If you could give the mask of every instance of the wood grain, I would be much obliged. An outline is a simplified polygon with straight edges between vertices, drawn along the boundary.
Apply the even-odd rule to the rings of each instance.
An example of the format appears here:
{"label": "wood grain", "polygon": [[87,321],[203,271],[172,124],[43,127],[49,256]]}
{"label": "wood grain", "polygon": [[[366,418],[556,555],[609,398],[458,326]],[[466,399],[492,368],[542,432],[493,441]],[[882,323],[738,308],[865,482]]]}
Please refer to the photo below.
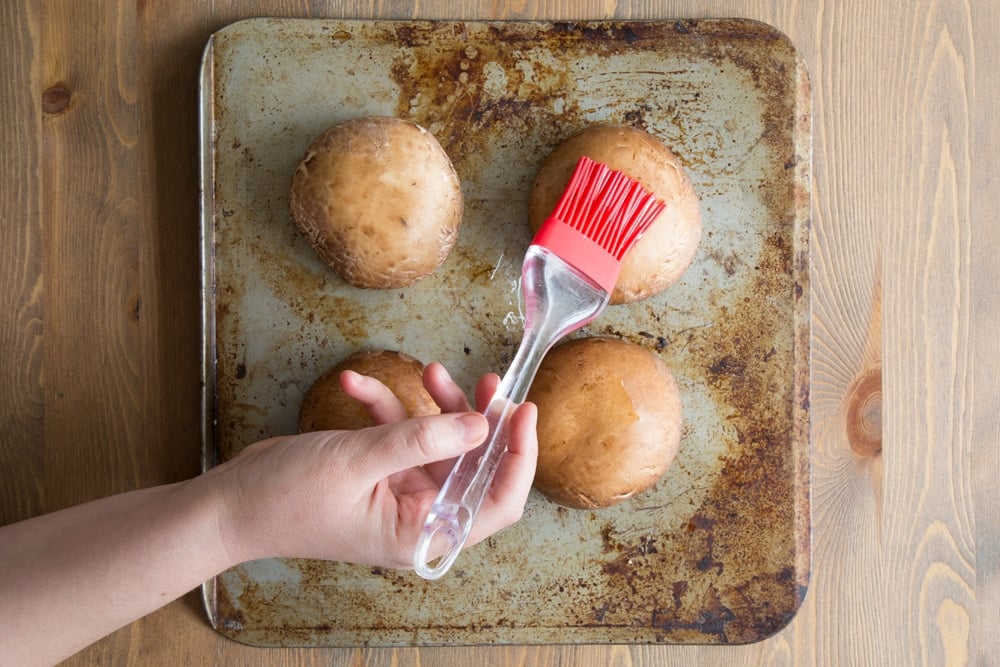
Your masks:
{"label": "wood grain", "polygon": [[44,416],[42,379],[43,281],[40,175],[41,119],[37,112],[39,96],[31,84],[38,79],[37,16],[25,8],[8,4],[0,8],[0,63],[4,63],[0,87],[4,122],[0,123],[0,153],[5,164],[0,182],[0,312],[0,467],[3,477],[0,483],[0,522],[7,524],[42,512],[43,480],[43,459],[40,445],[44,430]]}
{"label": "wood grain", "polygon": [[997,250],[1000,246],[1000,225],[997,217],[1000,210],[1000,171],[991,167],[1000,148],[1000,135],[996,123],[996,73],[1000,67],[1000,48],[996,48],[994,36],[1000,24],[1000,8],[994,3],[974,3],[970,8],[972,52],[966,59],[973,63],[967,79],[970,91],[969,108],[969,134],[971,169],[968,208],[972,238],[969,307],[971,312],[968,324],[972,337],[971,368],[965,407],[968,411],[968,425],[965,435],[970,439],[971,505],[961,508],[973,515],[974,581],[975,606],[968,610],[974,646],[970,651],[970,664],[987,665],[1000,654],[1000,545],[1000,493],[997,488],[1000,477],[1000,390],[1000,347],[995,333],[1000,327],[1000,267],[997,260]]}
{"label": "wood grain", "polygon": [[[999,9],[991,0],[917,0],[905,4],[820,0],[753,0],[749,2],[504,0],[475,4],[457,1],[216,1],[212,3],[68,2],[9,2],[0,7],[0,109],[0,280],[0,519],[5,523],[91,498],[195,475],[198,461],[198,366],[196,78],[201,48],[211,32],[234,20],[255,15],[404,18],[642,18],[739,15],[769,22],[789,34],[809,66],[814,91],[812,417],[813,575],[807,600],[791,624],[771,639],[746,647],[570,646],[312,650],[261,650],[227,641],[208,628],[197,595],[191,594],[98,642],[66,664],[417,665],[812,665],[993,664],[1000,649],[1000,508],[995,482],[1000,478],[1000,355],[999,228],[1000,172],[992,164],[1000,146],[996,125]],[[852,448],[849,426],[853,386],[875,368],[881,370],[880,450]]]}
{"label": "wood grain", "polygon": [[[827,633],[811,642],[808,635],[802,638],[816,664],[888,664],[885,614],[871,601],[880,599],[884,580],[879,569],[882,456],[860,457],[850,445],[846,421],[851,403],[851,389],[859,379],[880,366],[882,360],[881,225],[870,205],[881,200],[882,184],[871,178],[872,148],[883,128],[869,121],[878,117],[880,63],[857,47],[874,43],[885,26],[868,16],[857,22],[857,8],[831,3],[822,5],[814,23],[818,48],[812,69],[814,97],[814,191],[812,385],[814,563],[809,602],[810,625],[834,627],[845,618],[853,619],[847,634]],[[822,564],[814,559],[817,553],[825,553]]]}
{"label": "wood grain", "polygon": [[[908,662],[926,664],[965,664],[976,648],[970,631],[975,605],[975,553],[969,482],[970,446],[968,411],[971,352],[970,306],[972,229],[970,212],[972,151],[970,123],[972,30],[968,3],[934,3],[918,14],[897,17],[897,29],[906,41],[923,45],[893,67],[885,68],[889,117],[900,137],[888,155],[886,169],[895,164],[898,175],[890,185],[902,196],[892,211],[895,233],[884,236],[885,264],[896,268],[885,277],[885,330],[907,334],[884,338],[886,403],[910,406],[909,410],[886,415],[886,486],[886,506],[895,510],[883,533],[882,569],[899,568],[888,578],[884,601],[900,601],[899,613],[888,617],[890,635],[913,637],[900,656]],[[956,102],[942,109],[941,100]]]}
{"label": "wood grain", "polygon": [[44,203],[45,333],[46,382],[45,387],[46,510],[50,510],[134,487],[139,483],[137,449],[130,446],[142,439],[142,386],[139,321],[137,317],[141,232],[145,144],[140,143],[134,71],[121,68],[122,55],[134,49],[134,31],[128,28],[129,12],[82,3],[47,3],[42,10],[40,89],[49,103],[43,104],[41,197]]}

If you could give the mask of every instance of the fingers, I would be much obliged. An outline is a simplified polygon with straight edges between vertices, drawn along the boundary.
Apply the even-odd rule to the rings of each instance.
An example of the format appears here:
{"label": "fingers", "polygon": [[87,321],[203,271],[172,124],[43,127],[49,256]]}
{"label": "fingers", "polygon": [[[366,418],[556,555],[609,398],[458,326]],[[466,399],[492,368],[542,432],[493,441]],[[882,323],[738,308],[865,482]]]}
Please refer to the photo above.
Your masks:
{"label": "fingers", "polygon": [[433,362],[425,368],[423,376],[424,386],[443,412],[456,412],[467,411],[471,409],[464,391],[455,383],[444,366],[438,362]]}
{"label": "fingers", "polygon": [[475,398],[477,409],[481,411],[485,411],[488,404],[495,394],[500,383],[500,377],[493,373],[488,373],[480,378],[475,390]]}
{"label": "fingers", "polygon": [[363,404],[372,420],[377,424],[384,424],[393,423],[407,418],[407,414],[404,406],[390,389],[377,379],[348,370],[340,374],[340,383],[343,390],[347,395]]}
{"label": "fingers", "polygon": [[[472,410],[464,392],[454,381],[444,366],[437,362],[433,362],[425,368],[423,379],[425,387],[443,412],[459,412]],[[427,473],[439,487],[451,471],[454,465],[455,461],[446,459],[425,466]]]}
{"label": "fingers", "polygon": [[514,413],[510,424],[511,434],[507,452],[503,456],[486,499],[470,535],[469,544],[473,544],[514,523],[521,518],[533,482],[537,460],[537,437],[536,433],[537,409],[533,403],[523,403]]}
{"label": "fingers", "polygon": [[[517,407],[511,417],[508,449],[503,456],[487,496],[475,521],[467,546],[471,546],[519,520],[523,514],[525,505],[533,483],[537,457],[537,443],[536,432],[537,410],[534,404],[526,403]],[[423,523],[440,481],[424,480],[432,482],[430,487],[423,483],[419,486],[420,495],[414,494],[408,499],[399,498],[401,525],[397,528],[396,536],[401,549],[397,555],[397,567],[410,567],[411,549],[423,527]],[[423,466],[427,470],[432,466]]]}
{"label": "fingers", "polygon": [[[443,365],[437,362],[433,362],[427,366],[424,372],[424,381],[425,387],[444,412],[461,411],[470,409],[467,397],[462,389],[454,381]],[[496,374],[488,373],[480,378],[475,390],[476,409],[484,411],[489,401],[494,395],[501,379]]]}
{"label": "fingers", "polygon": [[[392,424],[406,419],[407,415],[401,402],[384,384],[373,378],[350,371],[346,371],[340,375],[340,383],[346,394],[362,403],[376,424]],[[435,362],[426,367],[423,378],[425,387],[444,413],[455,413],[472,411],[463,389],[457,385],[442,364]],[[494,373],[482,376],[476,387],[476,401],[480,410],[484,410],[499,383],[499,379]],[[450,472],[454,463],[454,457],[447,457],[442,460],[418,463],[426,466],[427,472],[436,483],[441,484]]]}
{"label": "fingers", "polygon": [[[487,434],[488,426],[485,417],[478,413],[464,411],[403,420],[353,432],[350,436],[363,438],[369,441],[367,447],[358,447],[364,454],[358,460],[358,473],[374,482],[411,468],[454,458],[482,443]],[[375,435],[375,443],[369,442]]]}
{"label": "fingers", "polygon": [[[448,372],[442,364],[435,362],[427,366],[424,373],[424,381],[425,387],[444,412],[465,411],[471,410],[465,393],[453,380]],[[476,400],[479,411],[484,411],[499,382],[499,378],[494,374],[487,374],[482,377],[476,387]],[[438,485],[442,484],[453,468],[454,460],[445,460],[426,466],[427,472]]]}

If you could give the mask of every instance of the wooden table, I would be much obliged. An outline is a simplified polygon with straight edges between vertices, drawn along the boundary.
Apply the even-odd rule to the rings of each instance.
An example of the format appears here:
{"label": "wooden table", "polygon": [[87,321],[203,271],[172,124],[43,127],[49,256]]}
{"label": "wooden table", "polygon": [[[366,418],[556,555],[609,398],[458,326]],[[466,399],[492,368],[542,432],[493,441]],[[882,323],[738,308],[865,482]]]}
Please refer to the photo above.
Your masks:
{"label": "wooden table", "polygon": [[211,31],[250,15],[475,19],[751,17],[787,32],[810,66],[814,95],[812,417],[813,575],[807,600],[789,627],[766,641],[743,647],[619,646],[334,650],[261,650],[236,644],[211,630],[194,593],[115,633],[70,660],[69,664],[682,665],[821,665],[990,664],[1000,653],[1000,368],[998,275],[1000,183],[996,72],[1000,65],[1000,6],[991,0],[884,2],[612,0],[471,3],[454,0],[346,2],[40,2],[14,0],[0,7],[0,503],[2,524],[113,493],[187,478],[198,473],[199,383],[196,84],[200,52]]}

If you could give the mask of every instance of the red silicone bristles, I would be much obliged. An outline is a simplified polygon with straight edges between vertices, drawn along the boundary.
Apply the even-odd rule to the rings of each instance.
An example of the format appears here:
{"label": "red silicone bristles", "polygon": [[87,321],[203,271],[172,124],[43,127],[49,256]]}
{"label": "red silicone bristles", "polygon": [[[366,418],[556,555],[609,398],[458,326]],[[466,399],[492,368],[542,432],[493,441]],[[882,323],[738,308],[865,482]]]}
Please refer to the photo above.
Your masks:
{"label": "red silicone bristles", "polygon": [[579,161],[567,187],[551,216],[579,231],[600,246],[617,260],[621,260],[662,211],[665,205],[639,183],[622,172],[613,170],[583,155]]}

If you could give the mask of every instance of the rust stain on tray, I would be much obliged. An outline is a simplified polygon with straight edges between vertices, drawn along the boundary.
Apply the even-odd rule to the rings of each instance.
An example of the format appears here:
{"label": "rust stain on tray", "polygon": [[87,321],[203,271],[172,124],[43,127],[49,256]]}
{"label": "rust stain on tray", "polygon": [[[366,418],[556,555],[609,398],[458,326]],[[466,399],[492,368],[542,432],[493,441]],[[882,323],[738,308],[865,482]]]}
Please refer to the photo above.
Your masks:
{"label": "rust stain on tray", "polygon": [[[446,579],[428,583],[409,573],[314,561],[262,561],[233,568],[205,586],[209,613],[219,631],[243,642],[267,645],[360,645],[619,642],[742,643],[763,639],[788,623],[804,597],[809,575],[808,425],[810,92],[805,69],[787,38],[763,24],[736,20],[558,23],[375,22],[256,20],[236,24],[217,34],[207,52],[205,149],[214,176],[206,185],[207,316],[216,335],[207,337],[206,384],[206,464],[234,456],[244,445],[274,433],[291,431],[304,388],[339,358],[361,347],[388,347],[444,362],[467,388],[485,370],[503,371],[520,339],[516,286],[521,257],[530,239],[525,203],[536,168],[560,139],[589,124],[607,121],[631,124],[658,135],[681,156],[702,199],[705,235],[694,263],[677,286],[648,301],[613,308],[581,333],[623,337],[655,351],[675,373],[684,397],[685,425],[680,456],[657,486],[620,507],[594,512],[571,511],[532,495],[523,522],[464,554]],[[438,137],[462,178],[467,210],[458,246],[440,271],[411,289],[369,293],[346,286],[314,257],[287,217],[287,187],[295,164],[313,136],[329,125],[358,115],[394,115],[420,122]]]}

